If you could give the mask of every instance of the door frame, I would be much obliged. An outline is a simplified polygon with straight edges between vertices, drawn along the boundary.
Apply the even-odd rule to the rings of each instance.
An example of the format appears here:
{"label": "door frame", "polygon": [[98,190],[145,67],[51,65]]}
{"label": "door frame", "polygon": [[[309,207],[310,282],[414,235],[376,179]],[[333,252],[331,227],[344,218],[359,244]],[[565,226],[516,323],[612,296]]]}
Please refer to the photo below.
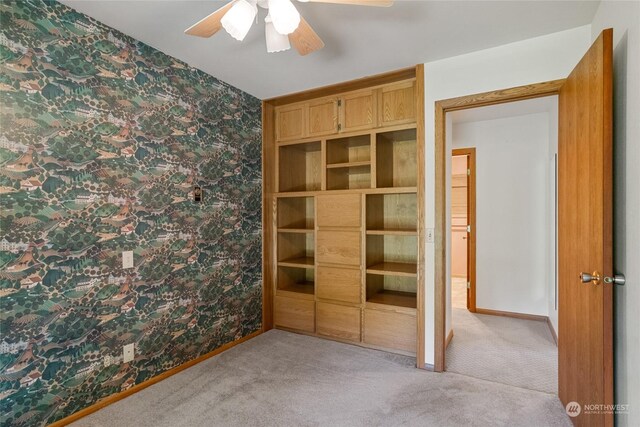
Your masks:
{"label": "door frame", "polygon": [[446,139],[446,113],[454,111],[549,96],[557,95],[566,79],[560,79],[499,90],[435,101],[435,268],[435,284],[434,288],[435,314],[435,348],[434,371],[441,372],[445,370],[446,330],[446,267],[447,263],[446,242],[446,208],[447,204],[446,195],[447,154]]}
{"label": "door frame", "polygon": [[467,280],[469,284],[467,291],[467,309],[471,312],[476,312],[476,147],[469,147],[467,148],[458,148],[452,150],[452,156],[466,156],[468,173],[467,182],[467,223],[470,228],[467,237]]}

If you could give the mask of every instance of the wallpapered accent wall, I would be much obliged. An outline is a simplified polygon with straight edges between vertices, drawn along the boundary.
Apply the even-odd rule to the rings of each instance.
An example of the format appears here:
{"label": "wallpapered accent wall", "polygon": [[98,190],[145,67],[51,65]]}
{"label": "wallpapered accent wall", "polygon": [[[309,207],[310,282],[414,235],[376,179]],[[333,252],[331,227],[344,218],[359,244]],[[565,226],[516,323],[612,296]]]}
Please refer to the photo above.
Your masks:
{"label": "wallpapered accent wall", "polygon": [[[0,196],[1,200],[0,277],[0,390],[2,425],[40,425],[60,419],[113,394],[261,328],[261,134],[260,101],[249,95],[56,2],[37,0],[10,2],[0,2]],[[136,360],[122,364],[122,346],[135,342]],[[122,250],[134,251],[135,268],[122,270]],[[203,188],[203,202],[195,204],[192,194],[195,184]],[[110,356],[112,365],[105,367],[105,356]]]}

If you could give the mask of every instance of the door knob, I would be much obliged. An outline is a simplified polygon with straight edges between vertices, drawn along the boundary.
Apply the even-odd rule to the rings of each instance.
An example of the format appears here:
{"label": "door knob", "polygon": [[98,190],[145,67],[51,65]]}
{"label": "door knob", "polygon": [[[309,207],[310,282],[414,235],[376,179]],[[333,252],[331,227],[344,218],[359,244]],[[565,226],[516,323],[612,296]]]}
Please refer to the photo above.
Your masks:
{"label": "door knob", "polygon": [[582,272],[579,277],[583,284],[584,283],[590,283],[590,282],[596,285],[600,284],[601,276],[599,272],[595,271],[591,274]]}
{"label": "door knob", "polygon": [[604,279],[604,283],[608,284],[625,285],[626,281],[626,279],[624,275],[620,274],[617,274],[612,277],[605,277]]}

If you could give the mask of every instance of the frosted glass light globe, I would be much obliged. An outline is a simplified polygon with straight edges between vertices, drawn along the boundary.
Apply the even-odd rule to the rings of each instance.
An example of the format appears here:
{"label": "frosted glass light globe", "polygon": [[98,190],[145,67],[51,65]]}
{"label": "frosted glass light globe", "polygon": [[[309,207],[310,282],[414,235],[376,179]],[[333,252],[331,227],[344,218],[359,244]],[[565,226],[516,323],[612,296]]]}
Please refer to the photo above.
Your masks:
{"label": "frosted glass light globe", "polygon": [[298,28],[301,19],[299,13],[290,0],[268,0],[269,14],[271,16],[274,27],[277,32],[283,35],[287,35],[293,33]]}
{"label": "frosted glass light globe", "polygon": [[241,41],[245,38],[254,20],[257,13],[257,8],[255,4],[253,4],[246,0],[238,0],[223,17],[221,23],[224,29],[235,39]]}

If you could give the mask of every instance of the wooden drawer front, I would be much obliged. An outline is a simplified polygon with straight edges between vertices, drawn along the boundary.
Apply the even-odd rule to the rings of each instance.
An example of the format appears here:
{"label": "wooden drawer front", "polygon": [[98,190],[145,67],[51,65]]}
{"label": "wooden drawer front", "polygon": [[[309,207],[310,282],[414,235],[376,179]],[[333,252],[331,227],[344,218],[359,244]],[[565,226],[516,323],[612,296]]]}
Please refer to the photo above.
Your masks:
{"label": "wooden drawer front", "polygon": [[361,292],[362,284],[361,271],[358,269],[336,268],[332,267],[318,266],[316,278],[316,294],[318,298],[340,301],[358,304],[361,302]]}
{"label": "wooden drawer front", "polygon": [[317,233],[316,252],[317,262],[320,264],[331,264],[359,266],[361,262],[361,233],[358,231],[335,231],[319,230]]}
{"label": "wooden drawer front", "polygon": [[297,106],[280,108],[276,114],[276,136],[277,140],[281,141],[295,139],[299,139],[304,137],[304,114],[305,110],[303,105],[299,105]]}
{"label": "wooden drawer front", "polygon": [[415,93],[415,82],[407,82],[382,88],[379,114],[379,126],[387,126],[405,123],[410,123],[416,121],[415,106],[416,108]]}
{"label": "wooden drawer front", "polygon": [[309,332],[314,332],[315,326],[315,301],[303,300],[279,296],[275,295],[274,325]]}
{"label": "wooden drawer front", "polygon": [[312,103],[309,104],[308,111],[309,118],[308,127],[308,136],[316,136],[333,134],[337,133],[338,115],[337,102],[334,98],[329,100],[324,100]]}
{"label": "wooden drawer front", "polygon": [[364,332],[363,341],[368,344],[415,353],[416,349],[416,317],[413,315],[388,311],[365,309],[364,318]]}
{"label": "wooden drawer front", "polygon": [[348,194],[346,195],[327,195],[317,196],[317,221],[318,227],[348,227],[359,228],[362,222],[361,213],[361,194]]}
{"label": "wooden drawer front", "polygon": [[319,302],[317,303],[317,334],[344,339],[354,341],[360,341],[360,309],[357,307],[351,307]]}

